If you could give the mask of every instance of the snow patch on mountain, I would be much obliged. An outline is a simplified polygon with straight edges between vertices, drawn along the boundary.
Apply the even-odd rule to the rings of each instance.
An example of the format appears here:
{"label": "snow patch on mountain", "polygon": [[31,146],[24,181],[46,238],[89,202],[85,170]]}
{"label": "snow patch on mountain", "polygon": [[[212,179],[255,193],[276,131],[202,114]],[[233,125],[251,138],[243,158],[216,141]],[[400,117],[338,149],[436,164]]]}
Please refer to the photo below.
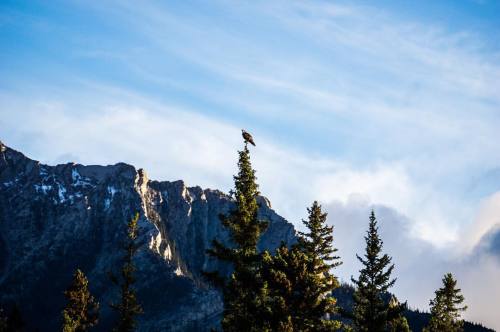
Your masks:
{"label": "snow patch on mountain", "polygon": [[37,192],[42,192],[40,193],[46,194],[53,189],[51,185],[47,185],[41,184],[43,185],[34,185],[34,187]]}
{"label": "snow patch on mountain", "polygon": [[76,187],[77,186],[92,186],[92,184],[89,178],[83,177],[80,174],[76,168],[75,168],[73,169],[72,170],[72,174],[73,183],[72,185]]}

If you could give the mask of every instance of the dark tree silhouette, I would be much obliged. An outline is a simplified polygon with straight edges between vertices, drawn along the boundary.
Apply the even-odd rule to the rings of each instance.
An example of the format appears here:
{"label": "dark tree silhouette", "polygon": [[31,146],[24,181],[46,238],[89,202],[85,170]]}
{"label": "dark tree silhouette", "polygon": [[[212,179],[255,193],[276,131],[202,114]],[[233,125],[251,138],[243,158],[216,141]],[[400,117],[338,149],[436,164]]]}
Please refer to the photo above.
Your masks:
{"label": "dark tree silhouette", "polygon": [[430,301],[431,311],[431,319],[428,326],[424,331],[429,332],[458,332],[463,331],[463,321],[461,318],[461,313],[467,309],[467,306],[463,305],[464,297],[461,293],[461,289],[457,289],[457,282],[453,277],[451,273],[447,273],[443,278],[443,287],[439,289],[435,292],[435,298]]}
{"label": "dark tree silhouette", "polygon": [[342,263],[336,255],[337,249],[333,247],[333,227],[326,224],[327,214],[322,212],[319,204],[315,202],[308,210],[309,214],[308,220],[302,220],[309,232],[299,234],[298,243],[289,249],[284,243],[276,251],[275,257],[266,252],[264,263],[264,275],[269,287],[269,292],[272,299],[273,323],[274,330],[287,331],[337,331],[341,326],[340,322],[327,319],[336,312],[336,300],[330,293],[340,285],[337,279],[330,271]]}
{"label": "dark tree silhouette", "polygon": [[236,208],[226,216],[221,216],[222,223],[229,231],[235,247],[227,247],[215,239],[212,244],[212,248],[207,251],[209,255],[232,265],[233,271],[230,277],[226,278],[213,271],[205,273],[211,280],[223,288],[224,302],[224,309],[222,323],[223,331],[264,331],[269,330],[266,320],[269,311],[266,307],[267,290],[261,276],[262,262],[262,256],[257,249],[257,243],[262,233],[267,227],[267,222],[259,220],[257,216],[258,210],[257,197],[259,193],[255,173],[250,161],[250,154],[246,141],[243,151],[239,151],[238,170],[238,175],[234,176]]}
{"label": "dark tree silhouette", "polygon": [[133,262],[133,258],[138,249],[136,242],[137,236],[137,223],[139,219],[139,214],[137,213],[130,221],[127,228],[128,238],[125,248],[124,262],[121,271],[121,279],[112,274],[111,277],[111,281],[115,284],[120,287],[120,291],[121,299],[119,303],[112,303],[111,306],[118,314],[118,319],[114,328],[114,331],[119,332],[131,332],[135,330],[136,324],[136,316],[143,312],[141,305],[138,303],[133,285],[135,281],[134,274],[136,269]]}
{"label": "dark tree silhouette", "polygon": [[389,288],[393,286],[396,280],[391,278],[391,274],[393,270],[394,266],[391,262],[391,258],[386,254],[382,254],[383,241],[379,238],[377,222],[374,212],[372,211],[370,217],[369,228],[365,237],[366,247],[364,257],[357,256],[363,267],[360,271],[358,279],[351,278],[356,287],[354,295],[354,326],[357,331],[368,332],[382,332],[386,330],[389,319],[389,303],[383,299],[383,295]]}

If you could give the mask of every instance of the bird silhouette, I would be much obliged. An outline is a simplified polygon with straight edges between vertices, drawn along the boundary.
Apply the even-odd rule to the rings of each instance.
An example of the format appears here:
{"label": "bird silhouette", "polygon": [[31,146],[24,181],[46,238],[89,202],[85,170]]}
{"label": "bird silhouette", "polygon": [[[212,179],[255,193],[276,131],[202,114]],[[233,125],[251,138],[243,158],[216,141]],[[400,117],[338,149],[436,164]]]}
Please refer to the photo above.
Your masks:
{"label": "bird silhouette", "polygon": [[253,145],[254,147],[255,145],[255,144],[253,140],[253,137],[248,132],[243,129],[242,130],[242,136],[244,139],[245,143],[249,143]]}

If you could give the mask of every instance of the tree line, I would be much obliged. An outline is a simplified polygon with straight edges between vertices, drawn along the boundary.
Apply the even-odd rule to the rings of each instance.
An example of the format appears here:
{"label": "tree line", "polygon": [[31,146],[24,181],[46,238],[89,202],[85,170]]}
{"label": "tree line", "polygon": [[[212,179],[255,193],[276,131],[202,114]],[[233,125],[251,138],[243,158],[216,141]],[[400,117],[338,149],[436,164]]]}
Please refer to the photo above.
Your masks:
{"label": "tree line", "polygon": [[[109,273],[110,280],[119,290],[120,299],[115,303],[109,303],[110,307],[116,312],[117,316],[116,320],[112,329],[113,332],[131,332],[136,330],[137,322],[136,317],[143,312],[142,308],[137,299],[133,285],[135,281],[134,274],[136,268],[133,262],[133,258],[138,249],[137,238],[139,214],[137,214],[127,223],[127,239],[123,247],[123,263],[119,274]],[[90,292],[88,279],[79,268],[74,272],[72,282],[64,292],[67,303],[61,314],[62,321],[61,332],[85,332],[90,330],[98,325],[99,319],[99,303]],[[0,307],[0,332],[20,332],[24,331],[24,322],[18,307],[14,306],[9,314],[5,313]]]}
{"label": "tree line", "polygon": [[[307,231],[297,233],[297,243],[287,246],[284,242],[273,252],[265,251],[259,252],[257,245],[260,237],[267,227],[267,222],[258,218],[258,206],[256,198],[259,194],[255,172],[250,161],[250,153],[246,141],[244,149],[239,152],[238,173],[234,178],[235,187],[233,193],[237,207],[227,216],[222,216],[222,223],[229,230],[234,246],[226,246],[215,239],[208,254],[217,259],[232,264],[233,270],[229,277],[220,274],[216,271],[207,272],[206,277],[223,290],[224,302],[222,330],[230,332],[245,331],[277,331],[284,332],[301,331],[314,332],[319,331],[402,332],[411,331],[403,314],[406,309],[406,303],[402,304],[393,296],[387,301],[388,290],[397,282],[392,276],[394,265],[390,256],[382,252],[383,242],[378,233],[377,219],[373,210],[370,215],[368,229],[365,238],[366,245],[364,254],[357,257],[362,266],[358,277],[351,280],[355,286],[353,310],[349,311],[338,307],[332,293],[340,285],[333,271],[342,263],[334,246],[333,227],[328,225],[327,217],[316,200],[308,210],[308,219],[302,221]],[[451,274],[445,274],[442,287],[435,292],[435,298],[431,300],[431,320],[425,332],[462,332],[463,321],[460,314],[467,309],[462,304],[464,300],[456,281]]]}
{"label": "tree line", "polygon": [[[259,193],[256,175],[250,160],[250,153],[246,141],[243,150],[239,151],[238,174],[234,176],[234,192],[235,208],[227,215],[221,216],[221,222],[231,235],[232,245],[228,246],[215,239],[206,254],[232,266],[232,271],[228,276],[215,271],[203,271],[207,280],[222,291],[224,303],[221,325],[221,329],[226,332],[291,332],[295,331],[314,332],[339,331],[374,332],[406,332],[411,330],[403,314],[406,309],[406,303],[400,303],[394,295],[389,297],[389,290],[397,281],[392,276],[394,265],[390,256],[383,252],[383,242],[378,233],[378,225],[374,211],[370,213],[368,228],[365,238],[365,254],[356,256],[362,267],[357,278],[351,280],[355,288],[353,299],[354,305],[352,311],[338,307],[332,292],[340,286],[334,271],[342,263],[334,245],[334,227],[327,224],[327,215],[316,200],[307,210],[308,218],[302,221],[307,231],[297,233],[297,242],[289,246],[284,242],[273,252],[267,250],[259,251],[257,246],[261,236],[268,226],[267,221],[259,219],[257,198]],[[138,214],[127,225],[128,238],[124,247],[123,264],[119,275],[110,274],[110,281],[119,288],[120,300],[110,306],[118,313],[113,332],[131,332],[136,330],[137,316],[143,312],[136,297],[133,258],[138,248],[136,243]],[[99,323],[99,304],[89,291],[88,280],[83,272],[77,268],[74,274],[72,283],[65,292],[67,303],[62,313],[62,332],[84,332],[90,330]],[[464,298],[452,274],[448,273],[443,277],[443,287],[438,289],[430,303],[431,319],[424,332],[463,332],[463,321],[460,314],[468,308],[463,305]],[[11,318],[0,310],[0,331],[21,331],[23,327],[14,326]]]}

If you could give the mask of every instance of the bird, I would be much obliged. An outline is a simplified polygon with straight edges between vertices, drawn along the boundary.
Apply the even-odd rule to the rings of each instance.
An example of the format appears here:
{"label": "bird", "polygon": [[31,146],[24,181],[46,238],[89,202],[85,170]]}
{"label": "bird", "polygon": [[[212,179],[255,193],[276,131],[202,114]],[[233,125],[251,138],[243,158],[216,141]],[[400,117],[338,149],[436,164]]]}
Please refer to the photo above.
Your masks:
{"label": "bird", "polygon": [[242,130],[242,136],[244,139],[245,143],[249,143],[253,145],[254,147],[255,145],[255,144],[253,140],[253,138],[250,133],[249,133],[243,129]]}

